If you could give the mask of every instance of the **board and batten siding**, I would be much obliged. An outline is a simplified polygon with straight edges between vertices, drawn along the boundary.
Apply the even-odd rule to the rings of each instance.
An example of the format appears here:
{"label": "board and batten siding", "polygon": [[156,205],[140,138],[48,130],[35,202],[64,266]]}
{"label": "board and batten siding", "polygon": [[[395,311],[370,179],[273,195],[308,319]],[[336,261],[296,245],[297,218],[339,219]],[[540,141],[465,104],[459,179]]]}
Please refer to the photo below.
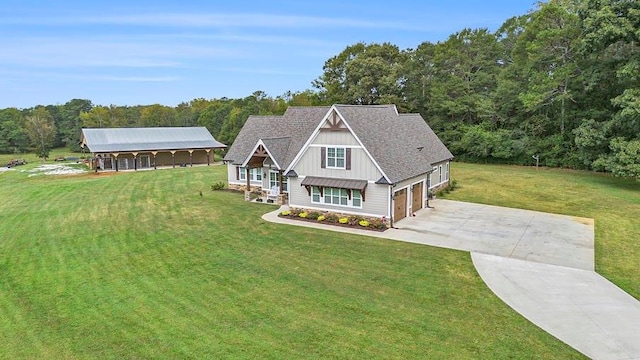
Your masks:
{"label": "board and batten siding", "polygon": [[349,131],[330,131],[323,129],[321,129],[311,144],[329,144],[339,146],[339,145],[350,146],[358,146],[359,144],[353,136]]}
{"label": "board and batten siding", "polygon": [[289,202],[290,206],[296,208],[315,209],[319,211],[328,211],[351,214],[380,217],[384,216],[389,217],[389,186],[376,184],[371,182],[367,185],[365,192],[365,201],[362,202],[362,208],[358,208],[323,204],[313,203],[311,197],[304,186],[300,185],[303,178],[290,178]]}
{"label": "board and batten siding", "polygon": [[323,168],[321,166],[321,148],[326,146],[312,144],[307,149],[294,169],[299,174],[303,174],[306,176],[313,176],[337,178],[347,179],[370,180],[375,181],[379,179],[382,175],[375,166],[369,157],[363,149],[359,147],[350,147],[351,155],[351,170]]}

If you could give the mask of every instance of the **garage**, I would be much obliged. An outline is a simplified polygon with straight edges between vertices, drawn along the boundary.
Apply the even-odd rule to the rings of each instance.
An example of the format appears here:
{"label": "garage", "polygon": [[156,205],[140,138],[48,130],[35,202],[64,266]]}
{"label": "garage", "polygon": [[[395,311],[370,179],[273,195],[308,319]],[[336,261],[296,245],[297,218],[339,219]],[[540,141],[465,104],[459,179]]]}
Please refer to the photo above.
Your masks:
{"label": "garage", "polygon": [[412,211],[414,212],[419,210],[422,209],[423,205],[423,183],[421,183],[423,182],[417,183],[412,186]]}
{"label": "garage", "polygon": [[406,207],[407,203],[407,188],[394,192],[394,208],[393,221],[399,221],[407,216],[407,211]]}

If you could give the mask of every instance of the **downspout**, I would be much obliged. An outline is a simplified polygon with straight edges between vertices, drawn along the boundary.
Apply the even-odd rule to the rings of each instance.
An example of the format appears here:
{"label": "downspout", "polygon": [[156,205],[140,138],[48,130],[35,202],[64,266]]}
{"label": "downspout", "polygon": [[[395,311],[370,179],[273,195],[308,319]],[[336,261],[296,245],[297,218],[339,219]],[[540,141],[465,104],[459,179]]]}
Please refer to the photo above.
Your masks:
{"label": "downspout", "polygon": [[431,173],[430,172],[427,177],[427,195],[426,208],[433,208],[433,207],[429,205],[429,201],[431,196],[430,193],[431,182],[430,184]]}
{"label": "downspout", "polygon": [[391,185],[390,183],[389,188],[389,224],[391,228],[392,230],[393,228],[393,187],[396,185]]}

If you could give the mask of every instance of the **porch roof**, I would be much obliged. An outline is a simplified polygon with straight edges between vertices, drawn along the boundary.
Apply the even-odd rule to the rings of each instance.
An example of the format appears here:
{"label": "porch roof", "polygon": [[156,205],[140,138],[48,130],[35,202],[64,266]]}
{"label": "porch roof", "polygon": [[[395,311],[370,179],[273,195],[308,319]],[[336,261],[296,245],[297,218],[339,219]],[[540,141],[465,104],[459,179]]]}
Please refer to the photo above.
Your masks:
{"label": "porch roof", "polygon": [[311,176],[307,176],[301,181],[301,186],[310,186],[327,187],[347,189],[363,191],[367,185],[367,180],[340,179],[336,178],[317,177]]}

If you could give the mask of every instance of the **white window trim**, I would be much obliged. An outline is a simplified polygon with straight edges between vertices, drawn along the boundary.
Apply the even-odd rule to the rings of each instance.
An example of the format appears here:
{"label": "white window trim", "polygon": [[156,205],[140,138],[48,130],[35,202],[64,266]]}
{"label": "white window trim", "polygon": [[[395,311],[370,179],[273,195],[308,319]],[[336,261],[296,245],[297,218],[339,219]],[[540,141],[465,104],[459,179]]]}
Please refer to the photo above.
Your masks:
{"label": "white window trim", "polygon": [[[325,162],[325,167],[328,169],[342,169],[342,170],[346,169],[346,147],[342,146],[328,146],[330,147],[326,147]],[[343,161],[343,165],[342,167],[336,166],[331,166],[329,164],[329,149],[335,149],[336,156],[334,157],[335,161],[335,163],[337,166],[338,159],[341,159],[337,155],[338,149],[342,149],[343,153],[343,155],[341,158]]]}
{"label": "white window trim", "polygon": [[449,179],[449,163],[448,161],[445,165],[445,181],[448,181]]}
{"label": "white window trim", "polygon": [[[268,178],[269,184],[269,189],[270,189],[275,185],[272,185],[271,176],[271,174],[275,174],[276,176],[275,186],[279,186],[279,182],[277,180],[278,171],[270,170],[269,173],[269,180]],[[284,193],[288,193],[288,189],[289,185],[288,178],[283,175],[283,181],[282,179],[284,189],[281,191]]]}
{"label": "white window trim", "polygon": [[[255,183],[262,183],[262,169],[260,168],[252,168],[249,170],[250,182]],[[238,167],[239,174],[238,179],[240,181],[246,181],[246,168],[242,167]],[[258,180],[256,176],[260,175],[261,179]]]}
{"label": "white window trim", "polygon": [[[362,205],[363,201],[362,199],[362,195],[359,190],[351,190],[352,194],[351,195],[351,200],[347,195],[347,205],[337,204],[324,202],[327,187],[323,189],[325,189],[319,197],[319,201],[314,201],[314,190],[317,189],[319,193],[319,187],[313,185],[311,192],[311,203],[316,204],[320,204],[324,205],[341,207],[346,208],[362,209]],[[360,206],[353,206],[354,191],[358,191],[360,200]],[[337,189],[342,190],[339,188],[330,188],[333,189]],[[349,189],[344,189],[347,190]]]}

